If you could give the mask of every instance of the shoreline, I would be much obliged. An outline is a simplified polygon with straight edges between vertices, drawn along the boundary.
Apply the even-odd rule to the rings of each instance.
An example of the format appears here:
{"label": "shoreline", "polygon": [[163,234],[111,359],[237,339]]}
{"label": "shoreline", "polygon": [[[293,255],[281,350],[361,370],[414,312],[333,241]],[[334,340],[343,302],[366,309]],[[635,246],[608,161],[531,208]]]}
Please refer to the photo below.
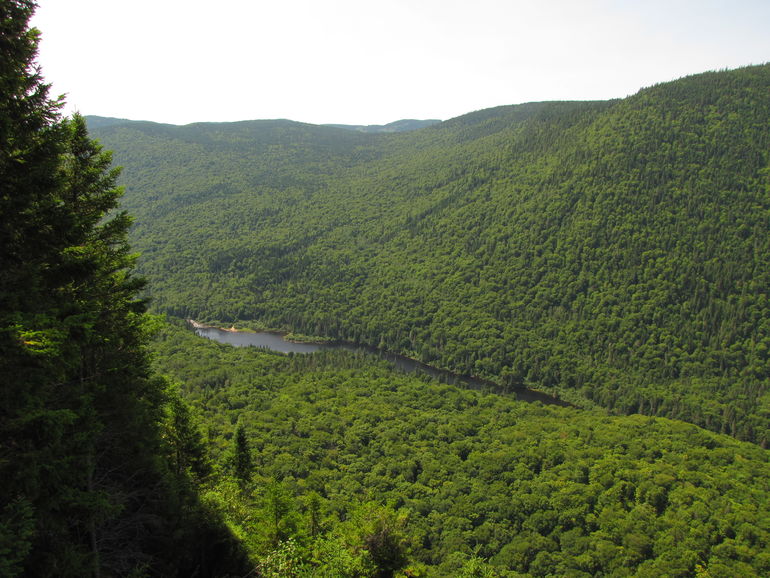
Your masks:
{"label": "shoreline", "polygon": [[237,329],[234,324],[229,328],[213,325],[209,325],[198,322],[193,319],[189,318],[184,320],[195,329],[213,329],[233,333],[267,333],[281,336],[284,341],[288,343],[315,345],[328,345],[341,343],[341,342],[329,339],[315,338],[309,337],[305,339],[300,334],[294,338],[287,338],[293,336],[294,332],[289,332],[277,330],[261,329],[258,330],[245,328],[246,329]]}
{"label": "shoreline", "polygon": [[299,345],[306,345],[322,347],[337,347],[368,351],[399,366],[399,360],[403,360],[418,368],[423,372],[435,377],[440,375],[449,376],[453,385],[474,388],[487,388],[497,393],[513,394],[519,399],[526,402],[539,401],[552,405],[558,405],[564,407],[577,407],[573,404],[552,393],[527,387],[505,386],[490,380],[471,375],[464,375],[445,369],[429,365],[413,357],[369,346],[336,340],[318,341],[311,341],[286,339],[286,336],[292,334],[283,331],[267,330],[236,329],[233,324],[230,329],[200,323],[192,319],[185,320],[194,329],[212,329],[229,333],[259,334],[263,333],[279,336],[283,342]]}
{"label": "shoreline", "polygon": [[218,327],[216,326],[203,324],[189,318],[184,320],[189,324],[195,329],[216,329],[221,331],[234,332],[247,332],[243,330],[236,329],[234,325],[231,326],[231,328]]}

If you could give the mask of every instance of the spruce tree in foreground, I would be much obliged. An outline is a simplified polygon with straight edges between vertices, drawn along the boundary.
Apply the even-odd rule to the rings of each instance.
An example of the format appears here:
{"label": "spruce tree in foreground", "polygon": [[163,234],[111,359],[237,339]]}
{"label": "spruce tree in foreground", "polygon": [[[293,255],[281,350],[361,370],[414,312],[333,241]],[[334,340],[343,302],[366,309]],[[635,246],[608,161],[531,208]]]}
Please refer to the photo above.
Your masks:
{"label": "spruce tree in foreground", "polygon": [[224,531],[198,506],[188,478],[169,467],[168,452],[161,430],[167,398],[165,381],[151,375],[147,356],[144,305],[136,296],[144,282],[132,275],[134,260],[125,238],[131,221],[125,213],[116,211],[120,191],[116,186],[117,170],[110,168],[110,155],[88,137],[83,118],[61,119],[60,100],[51,99],[34,62],[39,34],[27,28],[35,3],[21,0],[0,0],[0,373],[3,379],[0,391],[0,575],[63,576],[225,574],[230,567],[241,570],[240,559]]}

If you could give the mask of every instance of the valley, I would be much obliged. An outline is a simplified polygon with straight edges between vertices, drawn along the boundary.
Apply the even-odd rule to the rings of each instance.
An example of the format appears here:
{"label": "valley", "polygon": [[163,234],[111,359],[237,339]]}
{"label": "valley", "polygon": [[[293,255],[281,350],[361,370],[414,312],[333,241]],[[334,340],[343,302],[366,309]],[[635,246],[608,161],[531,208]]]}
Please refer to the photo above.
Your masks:
{"label": "valley", "polygon": [[124,206],[135,218],[132,238],[154,311],[228,324],[238,321],[388,350],[455,373],[474,375],[505,387],[542,389],[578,405],[677,418],[764,445],[770,425],[768,382],[770,254],[768,182],[767,65],[690,77],[645,89],[627,99],[603,102],[546,102],[503,107],[476,112],[413,132],[377,135],[279,120],[178,126],[118,121],[97,124],[92,130],[124,167]]}
{"label": "valley", "polygon": [[391,363],[395,371],[425,375],[443,383],[471,389],[505,393],[518,400],[530,402],[537,401],[549,405],[568,405],[563,401],[538,391],[522,388],[510,389],[501,387],[493,382],[481,380],[477,378],[455,374],[445,370],[440,370],[407,357],[354,344],[334,342],[316,343],[302,341],[298,342],[287,340],[288,336],[273,332],[261,331],[244,331],[204,326],[191,320],[186,320],[192,327],[196,335],[224,344],[228,344],[237,347],[255,347],[288,354],[308,354],[321,351],[339,350],[359,354],[365,354]]}
{"label": "valley", "polygon": [[[131,234],[154,312],[166,320],[154,345],[156,370],[176,384],[207,432],[209,457],[217,470],[201,487],[258,564],[260,575],[345,576],[763,575],[769,569],[768,480],[770,287],[770,106],[768,65],[684,78],[617,101],[533,103],[485,110],[409,132],[386,134],[281,121],[175,126],[123,121],[97,122],[92,130],[124,166],[125,206],[137,219]],[[201,341],[182,326],[188,316],[214,326],[267,327],[317,338],[327,344],[310,354],[280,354]],[[571,407],[515,401],[528,387],[555,395]],[[470,389],[439,382],[446,372],[475,376]],[[404,360],[438,369],[440,374],[393,371]],[[334,343],[359,343],[378,358]],[[246,336],[227,331],[228,342]]]}
{"label": "valley", "polygon": [[0,0],[0,373],[0,575],[12,577],[499,578],[566,576],[725,578],[770,575],[770,64],[692,75],[609,101],[535,102],[480,110],[447,120],[404,120],[384,125],[315,125],[280,119],[174,125],[104,117],[62,116],[63,98],[52,97],[36,60],[41,33],[29,25],[37,4],[26,0]]}
{"label": "valley", "polygon": [[[41,34],[32,24],[36,1],[0,0],[0,556],[2,577],[423,578],[627,577],[728,578],[770,575],[770,63],[708,72],[657,84],[616,100],[532,102],[477,110],[445,121],[405,119],[382,125],[315,125],[281,119],[176,125],[65,113],[65,99],[54,96],[38,62]],[[115,86],[134,98],[179,96],[167,82],[184,84],[186,49],[166,61],[175,31],[195,32],[198,46],[218,13],[164,7],[136,21],[106,22],[108,12],[71,10],[46,21],[53,29],[74,14],[56,43],[86,39],[76,63],[118,102]],[[214,102],[235,106],[245,76],[213,77],[227,63],[207,46],[192,75],[217,89]],[[146,47],[163,79],[155,83],[145,63],[139,83],[109,81],[109,67],[120,73],[120,25],[143,41],[131,44],[131,67]],[[110,34],[110,46],[101,47],[77,27],[94,14]],[[362,74],[325,62],[314,88]],[[381,90],[409,79],[370,63]],[[431,14],[431,26],[414,27],[422,40],[444,25]],[[257,60],[247,68],[266,87],[271,78]],[[341,29],[362,26],[325,6]],[[294,14],[285,23],[296,33],[308,15]],[[421,19],[408,18],[396,26],[404,34]],[[323,96],[309,89],[296,104]]]}
{"label": "valley", "polygon": [[[384,361],[346,351],[328,350],[306,355],[286,355],[252,347],[234,347],[198,337],[179,323],[167,323],[154,344],[156,367],[177,383],[205,426],[209,457],[219,470],[203,485],[205,500],[222,512],[230,528],[258,561],[261,574],[276,577],[293,567],[294,576],[474,576],[505,577],[563,575],[693,576],[699,567],[716,576],[761,576],[768,563],[770,464],[767,450],[675,420],[640,416],[607,416],[607,412],[520,402],[508,396],[446,385],[424,375],[396,372]],[[252,460],[245,474],[234,466],[240,430]]]}

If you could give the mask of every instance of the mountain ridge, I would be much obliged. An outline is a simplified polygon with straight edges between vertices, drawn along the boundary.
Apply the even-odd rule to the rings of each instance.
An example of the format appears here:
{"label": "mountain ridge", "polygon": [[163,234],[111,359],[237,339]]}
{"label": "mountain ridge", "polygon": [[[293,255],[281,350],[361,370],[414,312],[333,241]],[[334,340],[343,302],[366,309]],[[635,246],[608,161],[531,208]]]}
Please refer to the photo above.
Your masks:
{"label": "mountain ridge", "polygon": [[337,124],[325,124],[322,126],[327,126],[359,131],[359,132],[376,133],[408,132],[441,123],[442,121],[438,119],[427,119],[423,120],[413,119],[403,119],[395,121],[382,125],[359,125]]}
{"label": "mountain ridge", "polygon": [[246,125],[254,125],[276,123],[282,123],[311,126],[336,128],[366,133],[385,133],[408,132],[441,123],[440,119],[401,119],[382,125],[357,125],[334,123],[315,124],[287,119],[256,119],[233,121],[197,121],[180,125],[176,124],[138,119],[132,119],[94,115],[86,115],[85,117],[90,127],[94,129],[137,123],[181,128],[186,127],[211,127],[235,125],[239,124]]}
{"label": "mountain ridge", "polygon": [[150,279],[155,308],[174,315],[254,323],[352,341],[401,352],[431,364],[497,381],[503,387],[529,386],[555,390],[574,401],[586,399],[622,413],[638,412],[679,418],[765,444],[769,415],[767,350],[770,345],[770,311],[762,288],[770,282],[767,229],[770,67],[766,65],[723,72],[706,73],[647,88],[627,98],[608,101],[526,103],[473,112],[418,131],[373,135],[338,128],[277,124],[250,133],[232,125],[220,136],[195,127],[171,129],[173,139],[137,126],[94,129],[124,166],[125,205],[137,218],[132,244],[144,253],[139,267]]}

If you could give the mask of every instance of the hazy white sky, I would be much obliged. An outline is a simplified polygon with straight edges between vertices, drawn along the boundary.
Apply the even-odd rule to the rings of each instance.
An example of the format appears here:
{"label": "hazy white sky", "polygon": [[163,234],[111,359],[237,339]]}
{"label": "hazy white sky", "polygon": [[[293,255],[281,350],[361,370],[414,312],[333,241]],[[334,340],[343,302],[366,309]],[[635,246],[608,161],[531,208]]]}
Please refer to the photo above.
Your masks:
{"label": "hazy white sky", "polygon": [[33,24],[43,32],[39,60],[54,95],[66,93],[69,109],[89,114],[181,124],[193,122],[281,118],[313,123],[382,124],[403,118],[448,118],[492,106],[544,100],[605,99],[627,96],[646,86],[700,72],[770,62],[770,0],[206,0],[41,0]]}

